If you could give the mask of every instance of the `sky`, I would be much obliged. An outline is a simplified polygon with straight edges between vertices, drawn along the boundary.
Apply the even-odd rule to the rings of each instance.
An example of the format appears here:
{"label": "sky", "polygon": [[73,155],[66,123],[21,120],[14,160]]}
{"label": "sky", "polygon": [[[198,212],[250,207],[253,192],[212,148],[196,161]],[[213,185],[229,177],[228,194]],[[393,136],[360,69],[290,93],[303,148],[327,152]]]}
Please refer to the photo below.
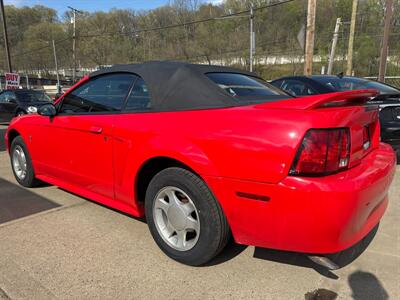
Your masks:
{"label": "sky", "polygon": [[[163,5],[167,4],[169,0],[118,0],[114,1],[110,0],[40,0],[4,0],[5,5],[14,5],[18,7],[24,6],[43,5],[55,9],[61,16],[67,9],[67,5],[78,9],[92,12],[95,11],[107,11],[113,8],[128,8],[136,10],[144,10],[156,8]],[[222,0],[203,0],[203,2],[207,2],[217,4],[222,2]]]}

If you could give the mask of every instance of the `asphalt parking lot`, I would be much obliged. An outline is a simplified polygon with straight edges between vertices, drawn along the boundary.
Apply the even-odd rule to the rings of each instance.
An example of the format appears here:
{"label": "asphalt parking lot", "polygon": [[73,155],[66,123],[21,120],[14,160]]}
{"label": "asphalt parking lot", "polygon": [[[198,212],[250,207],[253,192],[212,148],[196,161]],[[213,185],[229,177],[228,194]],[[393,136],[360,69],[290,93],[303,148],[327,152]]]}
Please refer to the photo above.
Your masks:
{"label": "asphalt parking lot", "polygon": [[[18,186],[12,175],[2,136],[0,136],[0,299],[143,299],[249,299],[400,299],[400,166],[397,167],[397,175],[390,191],[390,204],[374,239],[365,252],[349,265],[332,272],[321,270],[301,254],[290,253],[237,245],[231,242],[226,250],[207,266],[195,268],[179,264],[166,257],[153,241],[144,222],[92,202],[52,186],[47,186],[28,190]],[[6,126],[0,126],[0,135],[4,134]]]}

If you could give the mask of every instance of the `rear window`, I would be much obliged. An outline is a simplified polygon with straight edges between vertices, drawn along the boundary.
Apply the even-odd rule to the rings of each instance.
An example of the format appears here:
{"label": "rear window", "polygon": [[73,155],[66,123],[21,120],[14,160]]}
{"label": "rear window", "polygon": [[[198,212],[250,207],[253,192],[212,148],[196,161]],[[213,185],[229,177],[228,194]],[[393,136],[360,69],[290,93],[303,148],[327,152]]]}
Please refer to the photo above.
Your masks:
{"label": "rear window", "polygon": [[290,96],[284,92],[262,80],[258,78],[243,74],[237,73],[207,73],[205,75],[222,89],[229,94],[239,101],[246,103],[259,102],[267,102],[277,100],[290,98]]}

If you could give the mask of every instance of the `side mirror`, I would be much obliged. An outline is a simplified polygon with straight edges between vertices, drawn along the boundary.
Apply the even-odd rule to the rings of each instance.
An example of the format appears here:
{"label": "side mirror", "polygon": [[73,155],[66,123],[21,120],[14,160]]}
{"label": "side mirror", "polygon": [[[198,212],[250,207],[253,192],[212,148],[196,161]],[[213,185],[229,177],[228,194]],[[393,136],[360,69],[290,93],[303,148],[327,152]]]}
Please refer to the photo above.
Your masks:
{"label": "side mirror", "polygon": [[16,99],[12,98],[10,98],[9,100],[9,104],[10,103],[16,104],[17,103]]}
{"label": "side mirror", "polygon": [[57,111],[54,105],[52,104],[44,104],[38,108],[38,114],[44,116],[52,117],[56,115],[57,113]]}

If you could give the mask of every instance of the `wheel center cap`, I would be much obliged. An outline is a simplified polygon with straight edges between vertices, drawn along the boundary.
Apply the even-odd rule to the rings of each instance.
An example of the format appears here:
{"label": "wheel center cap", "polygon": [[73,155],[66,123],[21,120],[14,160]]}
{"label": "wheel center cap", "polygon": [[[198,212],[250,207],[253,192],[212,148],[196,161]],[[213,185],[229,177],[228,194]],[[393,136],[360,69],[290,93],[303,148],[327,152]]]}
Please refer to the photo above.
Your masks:
{"label": "wheel center cap", "polygon": [[168,214],[168,219],[171,224],[175,229],[179,231],[184,229],[186,224],[186,220],[184,212],[181,208],[176,205],[172,205],[168,210],[167,216]]}

